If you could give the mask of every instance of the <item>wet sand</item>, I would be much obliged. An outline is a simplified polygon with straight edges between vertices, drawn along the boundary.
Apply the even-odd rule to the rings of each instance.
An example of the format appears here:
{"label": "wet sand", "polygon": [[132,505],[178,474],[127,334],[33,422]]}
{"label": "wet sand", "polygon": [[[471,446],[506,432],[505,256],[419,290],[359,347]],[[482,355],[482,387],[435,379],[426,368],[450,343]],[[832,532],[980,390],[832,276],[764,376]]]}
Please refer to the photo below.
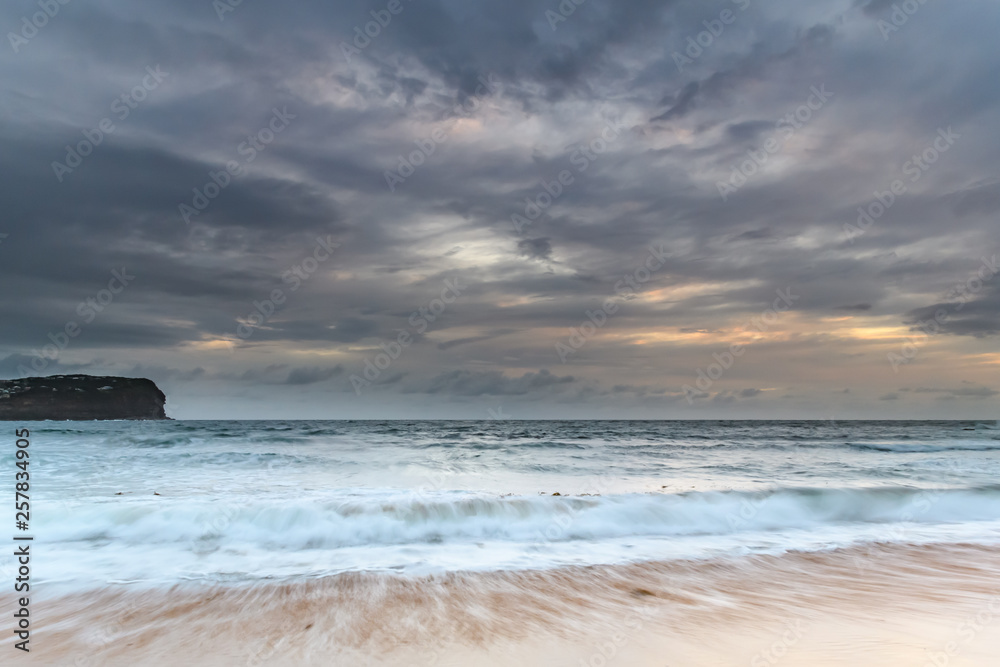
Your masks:
{"label": "wet sand", "polygon": [[[714,665],[826,665],[1000,666],[1000,548],[967,545],[933,546],[884,545],[815,553],[518,572],[459,573],[420,578],[361,573],[287,584],[201,588],[193,585],[167,590],[140,590],[122,586],[58,597],[41,594],[32,599],[33,630],[30,656],[16,651],[7,631],[0,645],[0,654],[14,657],[10,664],[53,665],[368,665],[439,667],[474,665],[523,667],[527,665],[676,667]],[[0,600],[1,617],[11,619],[15,600],[6,593]]]}

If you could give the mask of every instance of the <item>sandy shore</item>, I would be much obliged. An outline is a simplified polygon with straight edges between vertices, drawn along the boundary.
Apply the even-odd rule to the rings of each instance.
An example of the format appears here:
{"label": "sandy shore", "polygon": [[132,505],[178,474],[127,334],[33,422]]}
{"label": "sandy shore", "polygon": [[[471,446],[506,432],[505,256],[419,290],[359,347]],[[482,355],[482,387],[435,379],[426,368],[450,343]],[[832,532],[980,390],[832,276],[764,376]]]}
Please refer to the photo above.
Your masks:
{"label": "sandy shore", "polygon": [[[1000,664],[1000,549],[965,545],[925,547],[897,545],[819,553],[519,572],[453,574],[419,579],[357,573],[309,582],[239,588],[136,590],[120,587],[61,597],[34,597],[31,655],[20,654],[6,636],[0,645],[5,664],[60,665],[369,665],[442,667],[465,665],[627,666],[672,667],[715,665],[825,665],[992,666]],[[15,600],[7,594],[0,601],[3,618],[11,619]]]}

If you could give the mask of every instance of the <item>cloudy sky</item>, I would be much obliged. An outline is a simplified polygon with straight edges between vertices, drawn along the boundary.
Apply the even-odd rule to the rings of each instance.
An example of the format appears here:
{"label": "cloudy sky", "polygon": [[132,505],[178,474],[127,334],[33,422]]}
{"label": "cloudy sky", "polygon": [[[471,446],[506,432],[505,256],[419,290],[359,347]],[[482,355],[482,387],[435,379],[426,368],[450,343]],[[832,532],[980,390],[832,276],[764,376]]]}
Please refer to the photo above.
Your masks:
{"label": "cloudy sky", "polygon": [[743,0],[694,1],[418,0],[278,3],[176,0],[153,3],[9,1],[0,10],[0,126],[3,216],[0,220],[0,378],[75,372],[152,377],[168,393],[168,413],[177,418],[597,418],[1000,417],[1000,279],[997,275],[1000,143],[1000,4],[991,1]]}

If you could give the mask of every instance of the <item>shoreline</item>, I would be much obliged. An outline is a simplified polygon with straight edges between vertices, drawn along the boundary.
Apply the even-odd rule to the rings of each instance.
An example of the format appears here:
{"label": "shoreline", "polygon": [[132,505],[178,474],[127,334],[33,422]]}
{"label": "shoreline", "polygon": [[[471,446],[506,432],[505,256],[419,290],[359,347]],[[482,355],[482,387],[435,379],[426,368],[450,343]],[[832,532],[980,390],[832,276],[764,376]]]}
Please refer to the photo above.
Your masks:
{"label": "shoreline", "polygon": [[[924,665],[929,655],[944,656],[947,665],[993,665],[1000,656],[1000,547],[961,544],[909,545],[878,544],[823,552],[796,552],[699,561],[673,561],[521,571],[467,572],[417,577],[355,573],[296,583],[132,591],[119,587],[33,600],[32,664],[139,665],[178,662],[215,665],[535,665],[634,665],[655,667],[720,664],[781,665]],[[0,614],[9,619],[15,600],[8,594],[0,598]],[[12,651],[10,638],[3,640],[0,651]]]}

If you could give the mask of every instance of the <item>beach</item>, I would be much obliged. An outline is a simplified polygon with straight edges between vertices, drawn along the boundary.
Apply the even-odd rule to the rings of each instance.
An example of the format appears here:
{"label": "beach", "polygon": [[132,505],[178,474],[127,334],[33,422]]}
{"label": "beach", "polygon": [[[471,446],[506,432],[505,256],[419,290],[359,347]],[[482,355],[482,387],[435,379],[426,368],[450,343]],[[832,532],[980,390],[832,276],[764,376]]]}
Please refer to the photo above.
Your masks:
{"label": "beach", "polygon": [[[131,592],[108,589],[36,601],[39,618],[31,664],[114,665],[194,664],[217,665],[489,665],[588,665],[685,666],[708,665],[994,665],[1000,649],[1000,549],[965,545],[937,546],[881,545],[824,552],[726,559],[498,573],[458,573],[418,578],[354,573],[308,582],[235,588],[188,586],[166,591]],[[5,596],[2,615],[9,616],[12,601]]]}

